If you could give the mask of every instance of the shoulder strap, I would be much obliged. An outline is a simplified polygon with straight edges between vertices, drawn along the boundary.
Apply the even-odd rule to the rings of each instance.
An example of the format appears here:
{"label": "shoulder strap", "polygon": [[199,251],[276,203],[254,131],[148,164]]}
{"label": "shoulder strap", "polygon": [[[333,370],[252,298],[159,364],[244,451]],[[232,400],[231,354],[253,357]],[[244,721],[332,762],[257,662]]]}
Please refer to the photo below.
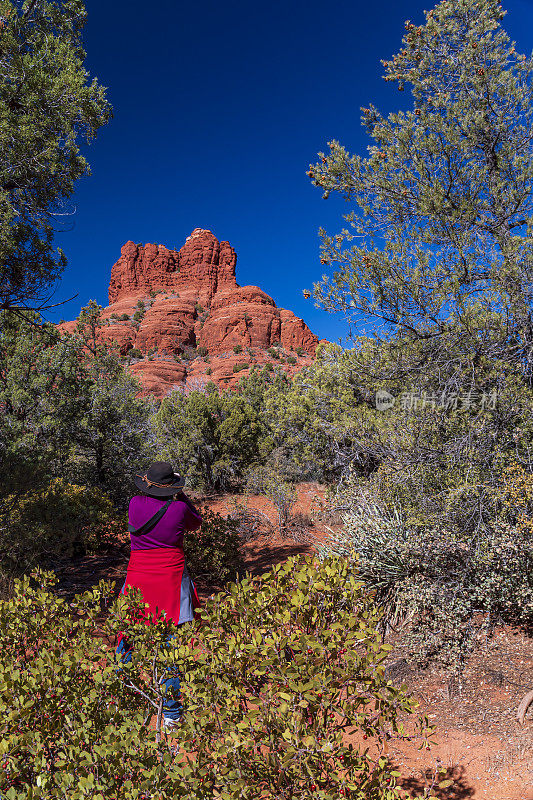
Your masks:
{"label": "shoulder strap", "polygon": [[158,521],[162,518],[171,502],[173,501],[171,497],[156,513],[139,528],[135,530],[132,525],[128,525],[128,530],[131,534],[136,535],[143,535],[151,531]]}

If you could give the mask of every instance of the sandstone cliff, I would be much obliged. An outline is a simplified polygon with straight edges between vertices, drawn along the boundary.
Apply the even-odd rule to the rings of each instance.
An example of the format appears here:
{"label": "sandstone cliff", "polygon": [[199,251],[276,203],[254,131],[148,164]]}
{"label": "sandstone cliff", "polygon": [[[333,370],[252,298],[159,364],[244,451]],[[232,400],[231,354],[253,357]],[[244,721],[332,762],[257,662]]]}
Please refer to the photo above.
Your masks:
{"label": "sandstone cliff", "polygon": [[[290,311],[278,308],[272,298],[256,286],[239,287],[236,281],[236,253],[228,242],[219,242],[209,230],[195,229],[178,252],[160,245],[127,243],[122,247],[120,258],[112,268],[109,289],[109,305],[103,312],[102,340],[116,342],[130,369],[140,380],[145,391],[160,397],[181,386],[200,386],[211,380],[224,387],[231,386],[254,365],[272,364],[292,373],[313,360],[318,340],[303,321]],[[61,325],[63,330],[73,330],[74,322]]]}

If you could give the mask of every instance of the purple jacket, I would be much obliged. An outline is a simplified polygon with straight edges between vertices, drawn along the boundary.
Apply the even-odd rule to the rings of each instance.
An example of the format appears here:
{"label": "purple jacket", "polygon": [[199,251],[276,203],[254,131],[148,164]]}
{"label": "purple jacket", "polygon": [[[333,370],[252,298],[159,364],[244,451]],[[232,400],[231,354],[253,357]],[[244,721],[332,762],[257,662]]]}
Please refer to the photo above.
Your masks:
{"label": "purple jacket", "polygon": [[[143,550],[157,548],[182,548],[184,532],[198,529],[201,525],[202,517],[187,497],[182,494],[181,499],[171,502],[162,518],[158,522],[148,533],[142,536],[130,535],[132,550]],[[143,495],[133,496],[129,504],[128,519],[129,524],[138,529],[166,503],[168,498],[154,498]]]}

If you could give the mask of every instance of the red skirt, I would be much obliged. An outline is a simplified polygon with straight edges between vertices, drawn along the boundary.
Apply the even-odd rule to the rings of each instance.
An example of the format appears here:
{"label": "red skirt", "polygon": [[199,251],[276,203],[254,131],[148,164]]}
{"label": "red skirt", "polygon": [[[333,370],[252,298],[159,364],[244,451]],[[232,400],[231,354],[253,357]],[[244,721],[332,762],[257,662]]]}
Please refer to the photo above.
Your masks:
{"label": "red skirt", "polygon": [[148,625],[166,611],[166,617],[178,624],[194,619],[196,609],[200,604],[196,589],[188,574],[182,548],[155,548],[143,550],[135,550],[131,551],[123,592],[126,593],[129,586],[141,589],[144,601],[148,606],[142,615]]}

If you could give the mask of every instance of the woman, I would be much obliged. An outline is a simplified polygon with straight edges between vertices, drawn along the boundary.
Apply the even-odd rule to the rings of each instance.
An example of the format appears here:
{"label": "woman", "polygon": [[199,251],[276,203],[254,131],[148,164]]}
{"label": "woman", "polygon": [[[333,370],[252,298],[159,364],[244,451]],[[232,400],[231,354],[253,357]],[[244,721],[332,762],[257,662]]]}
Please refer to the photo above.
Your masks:
{"label": "woman", "polygon": [[[135,475],[134,482],[144,495],[134,495],[129,504],[128,518],[131,543],[131,553],[125,582],[121,592],[126,593],[129,586],[140,588],[148,606],[146,613],[148,622],[163,612],[178,625],[194,620],[194,609],[200,605],[196,589],[188,574],[183,551],[183,538],[185,533],[199,528],[202,520],[201,515],[182,491],[185,479],[173,471],[171,464],[164,462],[154,462],[144,475]],[[179,700],[168,699],[163,706],[164,725],[167,729],[175,726],[181,714],[182,706]],[[120,635],[116,653],[120,660],[129,661],[131,657],[131,647]],[[178,696],[180,686],[178,674],[164,681],[167,688],[172,687]]]}

